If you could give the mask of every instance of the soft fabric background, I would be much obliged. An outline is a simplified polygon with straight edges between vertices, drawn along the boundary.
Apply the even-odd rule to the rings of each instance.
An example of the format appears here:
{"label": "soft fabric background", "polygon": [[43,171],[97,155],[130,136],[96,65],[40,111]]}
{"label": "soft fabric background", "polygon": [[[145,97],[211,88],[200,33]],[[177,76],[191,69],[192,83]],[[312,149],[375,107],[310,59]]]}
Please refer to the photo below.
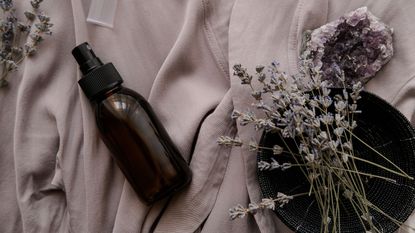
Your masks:
{"label": "soft fabric background", "polygon": [[[412,24],[415,20],[415,0],[353,0],[349,1],[265,0],[261,1],[245,0],[151,1],[119,0],[114,27],[110,29],[86,23],[90,0],[44,0],[43,9],[52,17],[54,34],[42,44],[38,56],[27,60],[11,78],[10,88],[0,90],[1,125],[0,144],[0,232],[145,232],[203,232],[210,233],[233,232],[288,232],[287,228],[271,213],[266,211],[244,219],[229,221],[227,209],[238,203],[246,205],[251,201],[261,200],[255,173],[255,157],[244,148],[221,148],[215,144],[219,135],[238,135],[247,141],[255,135],[252,129],[239,127],[229,117],[233,109],[246,110],[251,100],[249,93],[231,74],[230,69],[234,63],[241,63],[252,70],[258,64],[266,64],[275,59],[281,63],[282,68],[293,74],[297,72],[297,56],[302,31],[315,28],[365,4],[373,13],[395,29],[395,55],[387,66],[367,85],[367,89],[391,102],[415,125],[415,28]],[[146,206],[139,201],[119,170],[110,158],[110,154],[98,136],[92,112],[87,100],[78,87],[79,71],[70,53],[74,46],[88,40],[97,54],[106,62],[112,61],[125,80],[125,85],[147,98],[184,156],[189,162],[194,174],[191,185],[168,201],[163,201],[151,207]],[[15,1],[19,12],[29,8],[29,1]]]}

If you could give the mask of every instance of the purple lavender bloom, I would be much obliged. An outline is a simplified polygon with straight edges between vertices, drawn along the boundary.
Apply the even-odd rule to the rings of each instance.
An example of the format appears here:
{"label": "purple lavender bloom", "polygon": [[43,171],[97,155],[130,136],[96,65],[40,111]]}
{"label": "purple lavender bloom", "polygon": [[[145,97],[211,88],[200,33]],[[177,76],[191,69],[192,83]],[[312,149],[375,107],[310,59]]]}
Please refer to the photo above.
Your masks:
{"label": "purple lavender bloom", "polygon": [[345,15],[338,19],[312,31],[307,35],[301,57],[304,66],[311,69],[315,72],[321,73],[323,80],[330,80],[335,87],[343,87],[343,79],[347,86],[359,81],[366,84],[391,58],[393,54],[392,37],[393,29],[382,22],[370,12],[368,11],[367,7],[362,7]]}

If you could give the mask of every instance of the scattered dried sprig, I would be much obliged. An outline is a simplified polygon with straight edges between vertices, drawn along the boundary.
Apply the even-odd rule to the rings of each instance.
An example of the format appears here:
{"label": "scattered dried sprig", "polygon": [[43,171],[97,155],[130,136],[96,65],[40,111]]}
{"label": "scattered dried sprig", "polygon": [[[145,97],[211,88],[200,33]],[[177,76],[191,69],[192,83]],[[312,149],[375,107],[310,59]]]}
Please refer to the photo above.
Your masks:
{"label": "scattered dried sprig", "polygon": [[[294,198],[294,196],[288,196],[282,193],[277,193],[277,197],[274,199],[267,198],[263,198],[261,202],[257,204],[255,203],[250,203],[248,207],[249,208],[246,208],[239,204],[238,205],[234,207],[229,209],[230,216],[232,220],[245,217],[248,214],[253,214],[257,213],[258,210],[263,209],[268,209],[275,210],[277,204],[280,208],[282,207]],[[306,194],[302,194],[300,195],[305,195]]]}
{"label": "scattered dried sprig", "polygon": [[219,145],[228,146],[240,146],[242,145],[242,141],[240,139],[236,138],[232,138],[228,136],[222,136],[218,138],[217,142]]}
{"label": "scattered dried sprig", "polygon": [[52,33],[50,29],[53,25],[50,21],[50,19],[44,12],[40,11],[40,6],[43,0],[34,0],[30,1],[32,8],[24,13],[26,20],[25,22],[19,20],[16,15],[17,15],[12,0],[0,0],[0,7],[3,13],[0,23],[1,42],[0,57],[0,63],[2,66],[2,73],[0,79],[0,88],[8,86],[7,78],[10,73],[16,71],[21,62],[27,57],[34,55],[36,52],[40,43],[44,40],[44,35],[51,35]]}

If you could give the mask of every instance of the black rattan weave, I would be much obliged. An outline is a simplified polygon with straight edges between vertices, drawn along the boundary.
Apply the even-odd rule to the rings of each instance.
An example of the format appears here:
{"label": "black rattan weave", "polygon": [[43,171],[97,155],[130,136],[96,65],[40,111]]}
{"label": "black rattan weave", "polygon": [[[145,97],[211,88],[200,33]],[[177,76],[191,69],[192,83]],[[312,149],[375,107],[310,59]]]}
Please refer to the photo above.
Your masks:
{"label": "black rattan weave", "polygon": [[[408,174],[415,178],[415,131],[408,120],[397,110],[381,98],[367,92],[362,92],[357,107],[363,111],[356,118],[358,126],[353,133],[384,155]],[[365,187],[368,199],[389,215],[398,220],[404,222],[412,212],[415,207],[415,181],[397,176],[370,165],[358,163],[358,169],[368,173],[385,176],[397,180],[396,184],[379,179],[373,178],[366,180]],[[276,208],[275,212],[284,223],[294,231],[308,233],[320,232],[321,217],[318,207],[312,196],[296,198],[282,208]],[[276,197],[277,191],[290,195],[309,191],[309,184],[299,169],[291,168],[285,171],[258,171],[259,182],[263,197]],[[341,232],[353,233],[364,232],[361,223],[347,199],[341,196]],[[357,140],[353,140],[354,152],[359,156],[387,167],[392,168],[390,164],[384,161],[380,157]],[[384,232],[394,232],[398,226],[376,211],[372,210],[373,220],[376,226]],[[282,144],[280,137],[276,134],[264,133],[259,145],[271,147],[275,144]],[[264,160],[268,161],[273,156],[271,151],[265,150],[258,153],[258,161]],[[279,162],[290,161],[290,155],[278,157]],[[332,94],[340,91],[333,89]],[[289,142],[290,148],[295,148]]]}

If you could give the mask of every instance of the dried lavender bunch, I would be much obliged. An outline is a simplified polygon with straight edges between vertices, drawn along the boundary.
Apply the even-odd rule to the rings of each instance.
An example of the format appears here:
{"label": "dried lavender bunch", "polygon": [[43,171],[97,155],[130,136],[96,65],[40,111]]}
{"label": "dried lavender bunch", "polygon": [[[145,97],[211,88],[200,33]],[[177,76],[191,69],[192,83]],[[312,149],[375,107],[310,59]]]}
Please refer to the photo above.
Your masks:
{"label": "dried lavender bunch", "polygon": [[54,25],[50,22],[50,18],[44,13],[40,11],[40,6],[43,0],[34,0],[30,1],[32,8],[29,10],[24,12],[25,22],[19,20],[16,15],[17,15],[12,0],[0,0],[0,7],[3,11],[3,15],[0,24],[1,41],[0,58],[0,62],[2,65],[2,74],[0,78],[0,87],[4,87],[8,86],[7,78],[10,73],[17,70],[20,63],[27,57],[34,55],[36,52],[40,43],[44,40],[44,35],[51,35],[52,33],[50,29]]}
{"label": "dried lavender bunch", "polygon": [[[363,177],[369,179],[382,179],[392,182],[396,182],[389,178],[359,171],[356,166],[355,161],[367,163],[406,178],[413,179],[395,165],[396,170],[390,169],[354,155],[352,139],[358,137],[351,132],[357,125],[353,115],[360,113],[356,105],[363,87],[360,82],[354,83],[350,90],[344,88],[341,94],[331,95],[331,85],[328,80],[323,80],[319,70],[292,76],[280,71],[278,62],[273,62],[265,72],[265,66],[257,66],[255,75],[261,87],[256,90],[252,84],[253,78],[242,65],[238,64],[233,67],[235,76],[239,77],[241,84],[248,86],[255,101],[252,105],[262,113],[260,117],[252,111],[245,112],[233,111],[232,118],[237,119],[242,126],[251,125],[258,131],[262,130],[279,134],[284,140],[282,145],[274,145],[270,148],[261,146],[254,142],[249,142],[247,146],[252,151],[271,150],[275,157],[268,161],[259,161],[258,166],[260,171],[279,169],[283,171],[298,166],[311,186],[309,192],[288,194],[281,193],[274,199],[263,199],[259,204],[253,203],[249,204],[248,208],[238,205],[228,210],[232,219],[255,213],[262,209],[272,209],[286,205],[296,197],[306,195],[314,195],[319,206],[322,219],[323,232],[340,232],[340,210],[339,199],[342,195],[349,200],[361,218],[362,226],[369,232],[381,232],[374,224],[369,210],[375,210],[385,214],[378,209],[366,198]],[[219,145],[234,146],[241,146],[245,143],[238,139],[223,136],[218,139]],[[293,163],[278,163],[278,156],[288,153],[293,159]],[[295,152],[287,146],[286,140],[293,140],[297,146]],[[397,225],[402,223],[392,219]],[[329,223],[335,227],[330,228]],[[387,159],[380,154],[381,158]],[[367,145],[372,150],[376,150]]]}
{"label": "dried lavender bunch", "polygon": [[[392,41],[393,29],[382,22],[370,12],[368,11],[367,7],[362,7],[345,15],[334,21],[324,25],[312,31],[306,31],[304,35],[303,46],[303,50],[301,57],[304,66],[320,71],[323,80],[331,80],[334,86],[342,88],[343,83],[349,85],[360,80],[364,85],[372,77],[390,60],[393,55],[393,48]],[[345,76],[345,80],[341,80],[337,77]]]}

